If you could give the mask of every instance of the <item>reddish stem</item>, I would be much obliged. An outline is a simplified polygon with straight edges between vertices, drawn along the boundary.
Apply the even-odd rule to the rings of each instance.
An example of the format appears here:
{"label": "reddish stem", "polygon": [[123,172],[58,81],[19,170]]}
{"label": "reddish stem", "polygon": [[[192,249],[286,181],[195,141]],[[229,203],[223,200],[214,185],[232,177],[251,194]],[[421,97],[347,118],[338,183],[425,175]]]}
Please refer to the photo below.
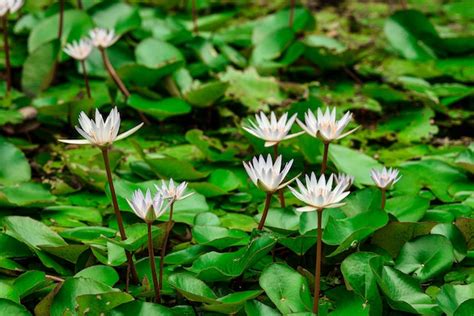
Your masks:
{"label": "reddish stem", "polygon": [[387,189],[383,188],[382,187],[381,191],[382,196],[381,207],[383,211],[385,209],[386,199],[386,190]]}
{"label": "reddish stem", "polygon": [[147,223],[148,229],[148,244],[149,258],[152,276],[155,292],[155,300],[158,304],[159,303],[161,302],[160,293],[160,286],[158,282],[156,271],[156,265],[155,261],[153,245],[152,230],[152,223]]}
{"label": "reddish stem", "polygon": [[290,10],[289,23],[289,27],[291,28],[293,27],[294,17],[295,4],[295,0],[290,0]]}
{"label": "reddish stem", "polygon": [[199,30],[198,30],[197,15],[196,0],[192,0],[192,11],[193,27],[193,31],[195,34],[196,35],[198,34]]}
{"label": "reddish stem", "polygon": [[[103,59],[104,64],[109,74],[122,94],[127,98],[129,98],[131,94],[130,93],[116,72],[109,59],[106,51],[105,48],[99,48],[100,51]],[[149,125],[151,124],[150,122],[144,114],[140,111],[138,111],[138,113],[141,119],[145,124]]]}
{"label": "reddish stem", "polygon": [[[109,149],[108,147],[101,148],[105,167],[108,181],[112,199],[112,202],[117,220],[120,234],[122,241],[127,239],[122,217],[118,204],[112,176],[109,157],[108,153]],[[126,251],[127,260],[132,275],[132,279],[135,284],[139,283],[138,282],[138,277],[133,260],[131,253],[128,251]]]}
{"label": "reddish stem", "polygon": [[109,59],[106,51],[105,48],[99,48],[99,49],[101,53],[104,64],[109,74],[123,95],[127,98],[130,96],[130,93],[116,72]]}
{"label": "reddish stem", "polygon": [[264,210],[260,221],[258,226],[258,230],[262,230],[264,226],[269,209],[272,195],[272,193],[267,193],[265,203]]}
{"label": "reddish stem", "polygon": [[317,239],[316,258],[315,279],[314,290],[313,313],[318,314],[319,303],[320,287],[321,270],[322,256],[322,215],[323,209],[317,209],[317,217],[318,221],[317,226]]}
{"label": "reddish stem", "polygon": [[58,38],[61,42],[62,32],[63,34],[64,15],[64,0],[60,0],[59,3],[60,7],[59,16],[58,36]]}
{"label": "reddish stem", "polygon": [[[285,199],[283,193],[283,188],[279,190],[278,191],[278,195],[281,207],[284,208],[286,207]],[[273,146],[273,157],[274,161],[277,159],[278,155],[278,143]]]}
{"label": "reddish stem", "polygon": [[7,14],[5,14],[2,18],[3,37],[4,41],[5,60],[6,76],[6,81],[7,85],[6,89],[6,96],[9,96],[11,89],[12,85],[11,72],[10,51],[8,35],[8,29]]}
{"label": "reddish stem", "polygon": [[163,244],[161,249],[160,264],[159,279],[159,283],[160,289],[162,289],[163,283],[163,276],[164,260],[169,236],[173,223],[172,219],[173,213],[174,202],[172,202],[170,206],[170,215],[169,219],[167,223],[164,240],[163,239]]}
{"label": "reddish stem", "polygon": [[83,75],[86,89],[87,93],[89,99],[92,99],[90,87],[85,62],[86,61],[82,60],[80,62],[82,67]]}
{"label": "reddish stem", "polygon": [[324,148],[323,159],[321,167],[321,174],[322,176],[325,172],[327,168],[328,153],[329,149],[329,142],[325,142],[324,144]]}

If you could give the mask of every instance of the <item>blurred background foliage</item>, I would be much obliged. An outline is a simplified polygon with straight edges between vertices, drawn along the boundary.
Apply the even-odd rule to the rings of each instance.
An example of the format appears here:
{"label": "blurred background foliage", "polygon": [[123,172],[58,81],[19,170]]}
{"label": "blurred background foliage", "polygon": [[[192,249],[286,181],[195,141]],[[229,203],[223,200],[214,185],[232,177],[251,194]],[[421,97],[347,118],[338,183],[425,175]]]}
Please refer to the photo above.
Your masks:
{"label": "blurred background foliage", "polygon": [[[474,309],[473,160],[474,5],[471,0],[345,1],[297,1],[292,15],[289,0],[224,1],[195,0],[194,21],[192,1],[177,0],[123,1],[65,1],[63,36],[58,40],[59,1],[29,0],[19,12],[8,17],[14,91],[7,98],[5,81],[0,81],[0,156],[0,213],[3,231],[0,235],[0,310],[12,310],[11,314],[62,315],[67,309],[72,314],[108,312],[113,315],[178,315],[206,313],[266,315],[310,312],[316,216],[277,207],[276,199],[267,221],[270,234],[254,239],[251,235],[264,195],[250,184],[240,162],[256,153],[266,153],[263,142],[242,131],[241,124],[259,110],[302,114],[308,109],[335,105],[339,114],[348,110],[354,112],[355,122],[361,128],[330,149],[330,169],[355,175],[355,187],[345,206],[326,212],[323,219],[325,248],[323,315],[397,315],[408,314],[471,316]],[[135,250],[140,278],[149,277],[146,249],[146,226],[134,216],[125,200],[135,188],[151,188],[160,179],[188,180],[196,195],[176,205],[170,255],[165,258],[165,307],[143,301],[152,295],[148,282],[125,293],[117,275],[124,273],[124,249]],[[65,146],[55,141],[60,137],[74,138],[78,113],[98,107],[104,112],[117,105],[121,113],[123,131],[140,121],[139,110],[151,121],[133,137],[115,144],[111,157],[129,240],[118,242],[115,219],[105,189],[106,178],[99,150],[89,147]],[[80,65],[61,51],[65,44],[83,37],[95,26],[115,29],[121,39],[107,50],[111,61],[132,95],[125,100],[107,74],[98,51],[94,51],[85,63],[91,78],[92,100],[86,98]],[[280,148],[285,160],[295,159],[294,174],[320,170],[322,143],[305,135],[282,143]],[[368,170],[386,165],[400,168],[402,176],[387,200],[386,213],[380,209],[380,193],[373,189]],[[163,225],[156,225],[155,245],[158,249],[163,235]],[[59,288],[51,274],[66,279]],[[105,305],[94,299],[99,294],[112,304]],[[0,70],[4,70],[4,50],[0,52]],[[272,264],[271,248],[275,246],[276,263]],[[287,193],[289,206],[298,202]]]}

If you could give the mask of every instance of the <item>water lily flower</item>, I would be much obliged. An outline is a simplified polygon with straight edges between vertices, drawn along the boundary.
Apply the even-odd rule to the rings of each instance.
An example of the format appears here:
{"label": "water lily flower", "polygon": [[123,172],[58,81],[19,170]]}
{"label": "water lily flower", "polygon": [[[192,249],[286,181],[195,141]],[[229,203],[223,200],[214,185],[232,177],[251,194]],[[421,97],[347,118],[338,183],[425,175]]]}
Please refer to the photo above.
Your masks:
{"label": "water lily flower", "polygon": [[119,38],[120,37],[115,35],[115,31],[113,29],[95,28],[89,32],[89,36],[91,39],[92,45],[98,48],[104,49],[113,45]]}
{"label": "water lily flower", "polygon": [[148,223],[152,223],[158,218],[165,213],[167,209],[169,204],[165,203],[165,200],[163,196],[157,193],[153,198],[149,189],[147,189],[145,194],[138,188],[133,194],[131,200],[127,199],[128,203],[136,215]]}
{"label": "water lily flower", "polygon": [[274,164],[270,155],[268,155],[266,162],[262,154],[258,157],[260,158],[254,157],[252,161],[247,163],[243,161],[243,164],[250,178],[255,185],[262,190],[268,193],[273,193],[286,186],[296,178],[294,178],[286,182],[283,182],[291,167],[293,162],[293,160],[285,164],[284,168],[282,170],[282,155],[278,156]]}
{"label": "water lily flower", "polygon": [[324,115],[320,108],[318,108],[316,117],[310,109],[305,114],[305,121],[304,123],[299,120],[296,121],[304,131],[311,136],[316,138],[320,138],[325,144],[342,138],[354,132],[358,127],[355,128],[345,133],[343,131],[352,118],[352,113],[346,112],[340,120],[336,120],[336,108],[334,107],[331,112],[327,107]]}
{"label": "water lily flower", "polygon": [[349,189],[352,185],[354,181],[354,176],[349,175],[341,173],[335,175],[334,179],[336,183],[337,184],[338,184],[342,183],[345,190]]}
{"label": "water lily flower", "polygon": [[90,54],[92,50],[92,45],[90,40],[86,39],[82,39],[79,41],[73,41],[73,42],[66,45],[64,49],[64,52],[75,59],[81,61],[85,60]]}
{"label": "water lily flower", "polygon": [[9,13],[12,14],[16,12],[23,6],[24,2],[23,0],[0,0],[0,17],[2,17]]}
{"label": "water lily flower", "polygon": [[265,147],[273,146],[279,143],[284,140],[289,139],[296,137],[300,135],[305,132],[300,132],[288,135],[297,115],[295,114],[288,119],[288,113],[284,113],[278,120],[274,112],[271,112],[269,119],[263,112],[259,112],[261,113],[255,115],[256,122],[249,120],[251,126],[243,126],[243,129],[256,137],[265,140]]}
{"label": "water lily flower", "polygon": [[61,139],[59,141],[70,144],[90,144],[102,147],[110,145],[115,141],[123,139],[136,132],[144,123],[141,123],[135,127],[119,135],[118,134],[120,126],[120,115],[116,107],[114,107],[105,121],[99,111],[96,108],[95,115],[95,121],[91,119],[83,112],[80,113],[79,122],[80,127],[76,126],[76,130],[86,139],[73,140]]}
{"label": "water lily flower", "polygon": [[351,192],[346,191],[347,183],[343,182],[333,186],[334,175],[332,173],[327,182],[324,174],[320,176],[319,181],[314,172],[312,172],[310,176],[306,175],[305,178],[305,185],[298,179],[296,180],[299,191],[295,188],[289,187],[290,190],[296,198],[308,205],[307,206],[296,209],[301,212],[305,212],[338,207],[345,204],[340,202]]}
{"label": "water lily flower", "polygon": [[194,194],[194,192],[188,193],[189,194],[184,194],[185,191],[187,187],[187,182],[183,182],[176,186],[173,180],[174,179],[170,179],[167,185],[165,182],[166,181],[162,181],[161,187],[160,187],[156,185],[155,186],[159,194],[161,194],[165,199],[169,199],[173,201],[174,202],[175,201],[182,200]]}
{"label": "water lily flower", "polygon": [[347,189],[349,177],[339,177],[339,182],[333,187],[334,174],[331,174],[327,182],[323,173],[318,180],[314,172],[309,176],[305,175],[305,185],[298,179],[296,180],[298,189],[288,187],[294,196],[307,205],[304,207],[297,208],[297,211],[304,212],[317,211],[317,237],[315,263],[315,279],[313,311],[317,311],[319,302],[322,255],[322,214],[324,209],[338,207],[344,205],[341,201],[350,193]]}
{"label": "water lily flower", "polygon": [[170,211],[168,220],[165,232],[165,236],[163,239],[163,243],[161,248],[160,265],[159,285],[161,290],[163,283],[163,268],[167,245],[170,231],[171,231],[173,223],[173,208],[176,201],[182,200],[194,194],[193,192],[186,194],[185,193],[187,186],[187,182],[183,182],[176,186],[173,180],[174,179],[170,179],[167,185],[163,179],[161,186],[155,185],[159,195],[165,199],[169,199],[169,207]]}
{"label": "water lily flower", "polygon": [[[139,188],[132,194],[132,199],[127,201],[135,214],[146,222],[148,234],[148,244],[149,260],[154,288],[155,294],[155,299],[157,303],[160,303],[161,299],[160,291],[161,287],[157,277],[156,266],[153,245],[152,225],[154,221],[166,212],[170,204],[165,202],[165,198],[160,194],[156,194],[153,198],[149,189],[147,189],[145,195]],[[161,266],[160,275],[163,273]]]}
{"label": "water lily flower", "polygon": [[374,169],[371,170],[371,176],[373,180],[377,186],[378,187],[383,190],[390,188],[391,186],[400,180],[401,176],[399,176],[399,170],[397,169],[391,168],[387,169],[385,166],[382,170],[378,170]]}

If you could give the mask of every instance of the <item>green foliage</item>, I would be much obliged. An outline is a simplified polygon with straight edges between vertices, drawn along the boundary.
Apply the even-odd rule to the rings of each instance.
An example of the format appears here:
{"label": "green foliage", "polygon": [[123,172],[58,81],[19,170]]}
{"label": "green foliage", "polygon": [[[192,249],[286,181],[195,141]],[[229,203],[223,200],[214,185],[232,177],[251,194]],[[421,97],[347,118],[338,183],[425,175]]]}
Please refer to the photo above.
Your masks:
{"label": "green foliage", "polygon": [[[58,39],[59,1],[29,1],[16,13],[8,16],[13,89],[7,96],[5,79],[0,84],[0,315],[264,315],[310,315],[313,307],[314,269],[317,217],[315,212],[300,213],[296,209],[302,204],[285,188],[286,207],[281,207],[276,194],[272,197],[264,231],[257,231],[265,196],[251,182],[241,164],[256,155],[273,154],[273,150],[241,128],[260,111],[295,114],[304,121],[304,111],[335,106],[338,118],[348,110],[354,115],[348,129],[359,127],[356,132],[330,144],[327,173],[350,173],[355,179],[344,205],[323,211],[323,270],[321,286],[320,315],[429,315],[472,316],[474,308],[474,184],[474,147],[472,140],[474,81],[473,6],[470,0],[380,1],[319,1],[316,7],[309,1],[297,1],[293,13],[289,1],[196,1],[196,31],[193,19],[192,1],[65,1],[62,35]],[[172,178],[176,182],[187,181],[189,197],[174,204],[173,223],[164,262],[162,304],[152,302],[152,274],[147,250],[148,226],[135,216],[127,200],[136,189],[151,190]],[[59,144],[57,139],[79,139],[75,128],[81,111],[91,115],[96,107],[106,113],[115,105],[121,112],[121,132],[148,120],[137,133],[110,146],[110,161],[116,194],[128,239],[120,238],[102,155],[98,147]],[[82,65],[63,52],[66,44],[84,37],[94,26],[114,29],[120,40],[106,50],[112,65],[131,95],[127,98],[116,86],[96,48],[84,62],[93,98],[87,98]],[[323,143],[307,134],[279,143],[278,150],[284,161],[294,160],[289,177],[320,171],[323,155]],[[374,187],[369,170],[385,166],[399,168],[402,179],[387,191],[384,210],[381,191]],[[158,268],[169,215],[168,211],[153,224],[151,234]],[[132,251],[140,283],[126,285],[126,251]],[[0,54],[0,70],[3,80],[6,66],[2,38]],[[295,122],[291,133],[302,131]]]}

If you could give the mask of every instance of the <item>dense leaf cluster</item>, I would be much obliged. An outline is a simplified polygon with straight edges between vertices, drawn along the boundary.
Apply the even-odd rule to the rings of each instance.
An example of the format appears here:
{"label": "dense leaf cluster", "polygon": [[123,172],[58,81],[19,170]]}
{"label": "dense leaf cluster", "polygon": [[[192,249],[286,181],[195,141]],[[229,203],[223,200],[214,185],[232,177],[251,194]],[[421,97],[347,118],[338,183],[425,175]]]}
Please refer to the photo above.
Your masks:
{"label": "dense leaf cluster", "polygon": [[[287,208],[282,208],[274,197],[263,233],[255,232],[265,196],[250,182],[241,163],[256,153],[269,153],[263,142],[240,128],[247,117],[259,111],[302,113],[334,105],[340,114],[350,109],[361,128],[330,148],[328,171],[352,174],[356,179],[344,206],[323,212],[324,258],[320,315],[393,315],[408,314],[470,316],[474,308],[474,194],[474,148],[470,134],[473,124],[474,40],[472,1],[334,1],[325,5],[300,0],[292,13],[288,1],[160,1],[65,1],[62,36],[58,39],[60,1],[32,0],[7,18],[11,55],[13,91],[7,96],[5,80],[0,82],[0,225],[0,315],[197,315],[229,314],[248,315],[311,314],[317,214],[295,212],[300,203],[286,191]],[[147,226],[132,211],[126,200],[136,188],[148,189],[168,178],[187,182],[194,195],[175,204],[174,224],[164,265],[163,304],[154,304],[147,244]],[[93,147],[58,144],[58,137],[77,138],[74,128],[80,111],[90,112],[95,106],[106,112],[116,105],[122,114],[122,130],[136,125],[144,115],[149,121],[136,135],[115,144],[110,154],[118,200],[124,218],[128,239],[120,241],[100,151]],[[109,76],[97,49],[84,62],[90,77],[92,99],[87,98],[80,65],[61,50],[68,43],[87,35],[94,26],[114,29],[121,39],[107,50],[110,60],[132,95],[125,99]],[[290,176],[319,170],[324,144],[306,134],[280,144],[279,150],[286,160],[295,159]],[[370,170],[385,165],[399,168],[402,178],[388,194],[385,210],[381,210],[381,192],[373,187]],[[133,252],[140,281],[125,291],[126,250]],[[154,246],[158,250],[162,244],[167,213],[153,225]],[[0,68],[5,68],[2,49]]]}

